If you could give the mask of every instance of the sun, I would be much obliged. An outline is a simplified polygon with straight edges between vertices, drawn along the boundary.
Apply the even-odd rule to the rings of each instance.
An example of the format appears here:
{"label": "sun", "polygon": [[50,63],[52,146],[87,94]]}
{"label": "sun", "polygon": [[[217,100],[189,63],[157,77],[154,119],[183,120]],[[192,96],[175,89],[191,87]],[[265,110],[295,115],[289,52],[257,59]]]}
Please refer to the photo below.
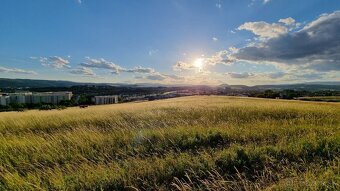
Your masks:
{"label": "sun", "polygon": [[204,59],[202,58],[197,58],[194,62],[194,66],[200,71],[203,69],[204,61]]}

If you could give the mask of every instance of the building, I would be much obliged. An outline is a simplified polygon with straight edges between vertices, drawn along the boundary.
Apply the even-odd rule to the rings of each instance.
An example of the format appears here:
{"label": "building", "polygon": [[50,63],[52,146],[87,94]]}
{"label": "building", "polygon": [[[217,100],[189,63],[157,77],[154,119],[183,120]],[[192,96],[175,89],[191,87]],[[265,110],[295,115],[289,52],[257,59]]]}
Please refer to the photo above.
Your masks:
{"label": "building", "polygon": [[71,100],[72,96],[72,92],[43,92],[39,93],[33,93],[30,101],[29,99],[28,101],[35,104],[40,103],[46,103],[59,104],[61,101],[66,100]]}
{"label": "building", "polygon": [[24,92],[22,93],[9,93],[8,95],[10,98],[10,103],[14,103],[23,104],[30,102],[27,100],[29,100],[28,98],[32,96],[32,92]]}
{"label": "building", "polygon": [[116,95],[110,95],[106,96],[95,96],[92,98],[92,102],[97,105],[106,104],[113,104],[118,103],[118,96]]}
{"label": "building", "polygon": [[24,104],[37,104],[41,103],[52,104],[59,104],[61,101],[66,100],[71,100],[72,96],[72,92],[33,92],[35,93],[29,92],[23,92],[21,93],[9,93],[1,95],[0,100],[0,104],[5,106],[11,104],[11,103]]}
{"label": "building", "polygon": [[5,106],[9,105],[10,101],[10,97],[6,95],[0,95],[0,104],[1,106]]}

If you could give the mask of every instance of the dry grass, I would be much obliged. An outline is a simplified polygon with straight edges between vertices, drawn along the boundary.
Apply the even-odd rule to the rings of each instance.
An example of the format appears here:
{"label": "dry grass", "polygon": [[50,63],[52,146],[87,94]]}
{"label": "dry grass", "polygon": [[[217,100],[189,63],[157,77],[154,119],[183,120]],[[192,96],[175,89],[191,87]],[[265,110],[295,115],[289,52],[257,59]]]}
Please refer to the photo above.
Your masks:
{"label": "dry grass", "polygon": [[324,103],[210,96],[200,97],[186,97],[159,101],[100,106],[94,106],[86,109],[70,108],[65,110],[16,112],[0,113],[0,190],[121,190],[125,189],[156,190],[278,190],[338,190],[340,186],[339,162],[340,154],[340,103]]}

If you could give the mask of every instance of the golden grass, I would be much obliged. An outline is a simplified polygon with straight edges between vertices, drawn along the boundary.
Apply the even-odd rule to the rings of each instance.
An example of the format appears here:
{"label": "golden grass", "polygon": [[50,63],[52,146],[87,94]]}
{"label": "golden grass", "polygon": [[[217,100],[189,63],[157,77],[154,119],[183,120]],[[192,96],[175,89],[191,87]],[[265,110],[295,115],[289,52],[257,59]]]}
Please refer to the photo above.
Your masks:
{"label": "golden grass", "polygon": [[0,190],[119,190],[137,188],[141,190],[218,190],[291,189],[295,190],[306,189],[314,190],[325,189],[334,190],[339,189],[340,123],[340,103],[325,103],[214,96],[196,96],[148,102],[97,106],[81,109],[76,107],[63,110],[14,112],[0,113]]}

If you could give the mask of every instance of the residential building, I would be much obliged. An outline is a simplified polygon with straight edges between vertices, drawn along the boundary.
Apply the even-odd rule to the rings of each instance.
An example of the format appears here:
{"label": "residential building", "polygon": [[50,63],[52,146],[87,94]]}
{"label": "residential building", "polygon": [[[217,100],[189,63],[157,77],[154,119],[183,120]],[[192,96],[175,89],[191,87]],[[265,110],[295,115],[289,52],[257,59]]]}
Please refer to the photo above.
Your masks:
{"label": "residential building", "polygon": [[0,98],[0,104],[3,105],[9,105],[10,103],[27,104],[37,104],[42,103],[59,104],[61,101],[66,100],[71,100],[72,96],[72,92],[33,92],[35,93],[29,92],[24,92],[20,93],[11,93],[3,94]]}
{"label": "residential building", "polygon": [[25,92],[21,93],[9,93],[8,95],[10,98],[10,103],[14,103],[23,104],[28,103],[26,99],[32,96],[32,93],[30,92]]}
{"label": "residential building", "polygon": [[93,103],[97,105],[106,104],[113,104],[118,103],[118,96],[116,95],[109,95],[105,96],[94,96],[92,99]]}
{"label": "residential building", "polygon": [[72,96],[72,92],[42,92],[40,93],[33,93],[31,98],[30,102],[35,104],[38,103],[46,103],[59,104],[61,101],[66,100],[71,100]]}
{"label": "residential building", "polygon": [[10,97],[7,95],[0,95],[0,104],[1,106],[5,106],[9,105],[10,101]]}

